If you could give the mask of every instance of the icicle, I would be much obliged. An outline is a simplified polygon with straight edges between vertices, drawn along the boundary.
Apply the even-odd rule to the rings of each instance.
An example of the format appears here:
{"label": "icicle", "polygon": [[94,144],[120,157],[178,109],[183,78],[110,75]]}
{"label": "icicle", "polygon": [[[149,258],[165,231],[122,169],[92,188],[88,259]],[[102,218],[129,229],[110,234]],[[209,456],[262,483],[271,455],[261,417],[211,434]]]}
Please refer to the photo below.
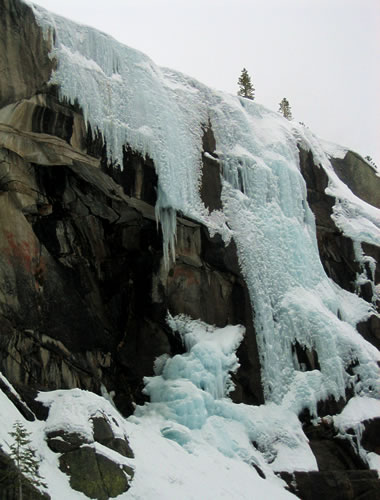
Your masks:
{"label": "icicle", "polygon": [[[360,295],[360,291],[361,287],[367,283],[371,284],[372,292],[372,298],[371,296],[372,303],[376,305],[377,300],[378,300],[376,287],[375,282],[376,262],[374,258],[370,256],[364,254],[361,243],[360,241],[354,241],[353,245],[355,258],[356,262],[358,262],[360,267],[361,273],[357,274],[355,283],[356,293]],[[371,274],[368,277],[368,271]]]}
{"label": "icicle", "polygon": [[170,265],[170,261],[175,262],[175,258],[176,254],[175,250],[176,244],[176,210],[171,207],[168,204],[167,198],[164,192],[158,183],[157,196],[157,200],[155,208],[157,227],[160,222],[163,236],[163,245],[164,265],[166,270],[168,270]]}
{"label": "icicle", "polygon": [[176,230],[176,211],[171,208],[161,208],[156,205],[156,216],[157,224],[160,222],[163,236],[163,249],[164,261],[165,269],[169,269],[170,261],[175,262],[175,258]]}

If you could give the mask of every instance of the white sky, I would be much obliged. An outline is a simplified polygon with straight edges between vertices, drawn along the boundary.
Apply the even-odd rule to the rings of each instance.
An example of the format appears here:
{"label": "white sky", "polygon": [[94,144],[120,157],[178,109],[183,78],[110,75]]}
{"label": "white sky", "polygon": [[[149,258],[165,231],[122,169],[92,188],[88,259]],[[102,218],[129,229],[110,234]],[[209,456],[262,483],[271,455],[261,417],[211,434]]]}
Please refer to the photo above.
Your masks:
{"label": "white sky", "polygon": [[233,93],[237,93],[237,80],[243,67],[247,68],[256,89],[256,100],[274,110],[278,110],[278,102],[286,96],[291,105],[294,118],[305,123],[320,137],[347,146],[365,156],[370,155],[380,167],[380,0],[33,0],[38,4],[54,12],[105,31],[120,41],[145,53],[158,64],[181,71],[212,87]]}

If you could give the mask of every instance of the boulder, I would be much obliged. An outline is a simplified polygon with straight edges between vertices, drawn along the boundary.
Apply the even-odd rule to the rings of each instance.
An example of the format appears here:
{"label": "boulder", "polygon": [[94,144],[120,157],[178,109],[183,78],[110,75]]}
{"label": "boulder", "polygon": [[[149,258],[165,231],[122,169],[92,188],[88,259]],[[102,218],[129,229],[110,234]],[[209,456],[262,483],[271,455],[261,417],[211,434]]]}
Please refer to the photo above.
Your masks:
{"label": "boulder", "polygon": [[123,439],[119,437],[115,437],[111,427],[106,417],[101,417],[97,416],[92,418],[93,429],[94,437],[95,442],[99,442],[101,444],[117,452],[125,457],[134,458],[134,454],[132,450],[129,445],[128,439],[126,437]]}
{"label": "boulder", "polygon": [[126,465],[120,466],[105,456],[98,453],[90,446],[84,446],[73,451],[61,455],[59,461],[61,470],[70,476],[70,484],[73,489],[82,492],[90,498],[101,500],[106,500],[117,496],[125,492],[129,489],[129,482],[133,475],[133,470]]}
{"label": "boulder", "polygon": [[[64,430],[57,430],[48,433],[46,437],[49,448],[56,453],[60,454],[59,459],[60,469],[70,476],[70,484],[73,489],[82,492],[90,498],[102,500],[115,497],[128,490],[134,474],[134,470],[123,462],[123,457],[134,458],[133,452],[129,445],[127,436],[123,438],[114,435],[112,428],[107,416],[95,416],[91,417],[93,429],[93,438],[89,440],[89,437],[76,432],[68,432]],[[106,447],[115,452],[109,456],[98,447],[96,443]]]}

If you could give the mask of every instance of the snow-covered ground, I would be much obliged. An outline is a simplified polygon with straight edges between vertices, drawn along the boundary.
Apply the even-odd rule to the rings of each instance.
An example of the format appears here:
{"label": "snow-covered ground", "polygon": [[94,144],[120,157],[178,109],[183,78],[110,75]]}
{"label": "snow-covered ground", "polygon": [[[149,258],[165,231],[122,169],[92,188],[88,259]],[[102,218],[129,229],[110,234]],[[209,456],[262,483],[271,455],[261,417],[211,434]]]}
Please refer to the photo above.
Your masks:
{"label": "snow-covered ground", "polygon": [[[304,126],[288,120],[255,102],[213,90],[178,72],[158,67],[144,54],[120,44],[107,35],[51,14],[39,7],[34,7],[34,12],[47,37],[55,30],[56,40],[51,54],[59,63],[51,81],[60,85],[61,97],[79,103],[92,130],[99,130],[106,141],[109,157],[122,164],[122,146],[127,143],[135,150],[153,159],[159,178],[156,213],[162,224],[165,259],[175,254],[175,215],[180,212],[206,225],[212,234],[219,232],[227,243],[232,235],[236,241],[241,269],[247,283],[253,307],[266,404],[258,408],[233,404],[228,398],[230,383],[228,373],[237,367],[235,352],[243,333],[239,326],[221,330],[184,318],[171,318],[169,323],[182,334],[188,352],[184,355],[156,361],[156,376],[146,381],[146,391],[152,402],[136,410],[135,416],[122,423],[135,451],[136,476],[125,498],[186,498],[289,498],[273,470],[315,470],[317,466],[297,417],[306,407],[315,417],[318,400],[345,397],[345,388],[351,385],[358,401],[370,401],[380,395],[379,352],[359,335],[354,326],[373,312],[371,306],[360,298],[342,290],[327,277],[319,260],[314,217],[307,203],[305,183],[299,171],[298,144],[310,151],[329,177],[328,193],[336,198],[333,217],[338,227],[355,241],[357,259],[363,261],[361,242],[380,244],[380,211],[360,200],[337,177],[329,161],[331,150]],[[199,195],[203,128],[210,123],[214,133],[223,174],[222,211],[208,212]],[[86,418],[95,401],[107,406],[106,412],[116,412],[111,404],[95,396],[79,391],[62,392],[40,396],[52,405],[47,426],[55,425],[54,417],[78,426]],[[43,442],[43,423],[28,424],[43,458],[43,472],[56,499],[83,498],[79,493],[67,493],[67,478],[56,469],[57,459]],[[292,354],[294,342],[317,353],[321,370],[301,371]],[[0,438],[4,441],[11,422],[5,419]],[[252,464],[260,467],[268,479],[261,479]],[[16,417],[14,408],[9,408],[10,416]],[[347,368],[356,364],[350,376]],[[78,418],[70,418],[71,410]]]}

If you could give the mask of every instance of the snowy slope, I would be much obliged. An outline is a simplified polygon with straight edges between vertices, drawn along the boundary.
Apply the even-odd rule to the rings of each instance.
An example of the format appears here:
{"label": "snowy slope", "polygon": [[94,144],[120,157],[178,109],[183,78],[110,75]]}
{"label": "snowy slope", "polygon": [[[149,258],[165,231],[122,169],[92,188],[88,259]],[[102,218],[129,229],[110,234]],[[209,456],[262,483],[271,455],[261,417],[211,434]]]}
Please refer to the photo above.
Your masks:
{"label": "snowy slope", "polygon": [[[78,25],[35,6],[34,13],[48,38],[55,32],[55,44],[51,55],[59,61],[51,82],[59,85],[61,97],[71,102],[78,101],[92,130],[100,130],[106,142],[109,158],[122,164],[123,144],[153,159],[159,179],[156,213],[163,227],[165,260],[175,253],[175,218],[178,211],[206,225],[211,234],[219,232],[227,243],[232,235],[236,241],[241,269],[247,283],[254,312],[266,405],[255,407],[234,404],[228,399],[229,381],[228,372],[237,368],[235,352],[243,333],[239,327],[229,327],[224,332],[185,318],[172,318],[169,324],[183,336],[188,352],[184,356],[158,360],[156,377],[145,382],[152,403],[136,410],[136,416],[123,423],[136,453],[136,478],[125,498],[252,498],[252,490],[261,499],[290,497],[272,471],[315,470],[317,466],[297,417],[306,408],[316,417],[317,402],[330,396],[339,400],[351,386],[357,398],[379,398],[379,352],[357,333],[355,326],[373,312],[370,305],[356,296],[342,290],[327,277],[319,260],[314,217],[307,203],[305,183],[299,171],[298,144],[310,151],[329,177],[328,193],[335,197],[334,218],[338,227],[355,241],[357,258],[362,260],[361,242],[380,244],[380,211],[359,200],[335,175],[323,145],[307,128],[292,122],[254,102],[213,90],[182,74],[157,66],[146,56],[89,27]],[[222,211],[208,212],[199,195],[203,128],[209,122],[214,133],[223,174]],[[296,342],[317,353],[321,370],[302,371],[294,359],[291,346]],[[77,406],[88,412],[96,396],[72,391],[66,396],[51,395],[51,406],[67,397],[66,408]],[[54,498],[83,498],[81,494],[66,495],[67,479],[57,471],[57,478],[48,483]],[[37,442],[44,455],[45,476],[55,463],[41,440]],[[264,471],[267,481],[262,480],[250,463],[254,463]],[[152,479],[148,486],[144,480],[148,474]],[[110,404],[105,411],[116,412]],[[164,464],[164,470],[156,466],[157,462]],[[152,451],[147,459],[146,448]],[[257,443],[259,452],[251,445]]]}
{"label": "snowy slope", "polygon": [[[274,473],[271,468],[285,470],[289,462],[300,470],[317,467],[295,413],[281,412],[273,405],[258,407],[233,404],[227,395],[231,385],[229,373],[238,367],[235,351],[242,339],[244,328],[237,326],[218,329],[184,317],[174,317],[168,323],[181,334],[188,350],[186,354],[169,359],[159,359],[156,364],[157,375],[146,381],[146,389],[153,402],[138,408],[134,417],[124,420],[109,401],[92,393],[75,389],[40,393],[37,399],[50,409],[47,422],[27,422],[0,390],[0,445],[6,452],[11,443],[10,432],[14,421],[19,420],[31,434],[32,444],[41,463],[40,471],[47,484],[47,490],[54,500],[85,499],[85,495],[70,488],[69,477],[59,470],[58,455],[50,450],[45,439],[46,434],[56,431],[79,434],[88,442],[93,442],[92,417],[106,416],[116,437],[128,436],[135,458],[128,459],[95,442],[96,451],[117,462],[132,467],[136,472],[129,491],[116,498],[147,500],[152,499],[175,500],[179,499],[251,499],[253,494],[263,500],[295,498],[284,489],[284,484]],[[254,439],[261,452],[251,444]]]}

